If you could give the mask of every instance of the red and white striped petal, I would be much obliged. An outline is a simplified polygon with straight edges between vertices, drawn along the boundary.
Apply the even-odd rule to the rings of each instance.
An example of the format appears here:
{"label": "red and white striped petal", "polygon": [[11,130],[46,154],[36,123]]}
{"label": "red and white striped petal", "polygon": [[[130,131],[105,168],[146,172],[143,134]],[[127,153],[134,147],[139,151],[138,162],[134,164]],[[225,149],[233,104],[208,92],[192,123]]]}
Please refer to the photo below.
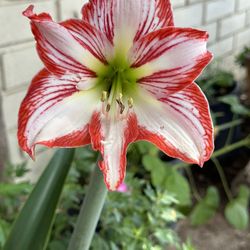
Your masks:
{"label": "red and white striped petal", "polygon": [[[53,21],[49,14],[43,13],[38,15],[33,13],[34,6],[31,5],[22,13],[31,20],[32,31],[37,42],[37,50],[39,55],[41,59],[44,63],[47,69],[55,74],[64,74],[69,72],[73,73],[77,73],[81,72],[90,75],[94,75],[98,67],[103,67],[103,63],[91,53],[98,47],[94,45],[90,51],[88,46],[95,43],[95,39],[98,37],[99,33],[94,33],[94,29],[86,38],[89,42],[87,44],[79,43],[72,35],[68,29],[57,23]],[[83,35],[87,36],[87,32]],[[89,26],[85,29],[89,29]]]}
{"label": "red and white striped petal", "polygon": [[78,91],[76,86],[77,80],[70,76],[62,76],[58,78],[44,69],[34,78],[26,96],[21,105],[19,113],[18,130],[18,138],[21,148],[33,157],[35,145],[40,144],[50,147],[76,147],[85,145],[90,143],[90,139],[88,129],[88,125],[94,109],[98,102],[101,94],[95,90],[91,89],[87,91]]}
{"label": "red and white striped petal", "polygon": [[113,47],[112,43],[108,40],[106,36],[94,27],[89,24],[81,20],[74,19],[70,19],[60,24],[63,26],[68,29],[73,36],[83,47],[88,49],[92,54],[102,62],[106,64],[111,60],[113,59],[114,55]]}
{"label": "red and white striped petal", "polygon": [[132,142],[136,139],[137,135],[137,122],[136,117],[134,113],[130,113],[127,119],[119,120],[114,119],[110,117],[108,118],[99,112],[95,112],[92,118],[90,126],[90,132],[92,143],[93,148],[100,151],[104,159],[99,163],[100,167],[103,172],[105,182],[109,190],[115,191],[120,185],[125,177],[126,165],[126,153],[128,144]]}
{"label": "red and white striped petal", "polygon": [[201,166],[209,159],[214,149],[213,136],[213,127],[208,105],[207,101],[204,95],[197,85],[193,83],[183,90],[164,99],[161,99],[160,102],[149,98],[145,98],[145,93],[143,94],[144,98],[136,102],[135,109],[138,121],[139,133],[138,139],[149,141],[153,143],[169,156],[180,159],[187,162],[199,164]]}
{"label": "red and white striped petal", "polygon": [[88,22],[93,26],[105,33],[109,40],[114,42],[116,46],[128,48],[132,45],[133,41],[136,41],[148,33],[161,28],[174,25],[171,6],[169,0],[90,0],[90,3],[83,6],[82,12],[83,20]]}
{"label": "red and white striped petal", "polygon": [[189,28],[180,28],[171,27],[163,29],[151,33],[144,37],[134,44],[129,53],[129,60],[131,63],[132,67],[137,68],[139,80],[138,81],[141,85],[149,91],[155,93],[164,91],[168,95],[181,90],[194,81],[200,74],[204,68],[212,59],[212,54],[208,52],[206,46],[208,35],[206,32]]}

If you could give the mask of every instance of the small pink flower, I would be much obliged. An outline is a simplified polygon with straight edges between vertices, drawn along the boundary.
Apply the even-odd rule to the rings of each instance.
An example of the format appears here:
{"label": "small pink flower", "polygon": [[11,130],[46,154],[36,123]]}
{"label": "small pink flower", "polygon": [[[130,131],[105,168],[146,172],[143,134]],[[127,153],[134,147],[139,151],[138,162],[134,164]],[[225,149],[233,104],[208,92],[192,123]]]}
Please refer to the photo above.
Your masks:
{"label": "small pink flower", "polygon": [[126,184],[124,182],[122,183],[121,184],[117,189],[116,191],[119,192],[123,193],[127,193],[128,192],[128,188]]}
{"label": "small pink flower", "polygon": [[35,145],[40,144],[50,147],[81,147],[91,143],[94,149],[101,152],[103,159],[100,164],[107,187],[111,190],[116,190],[124,180],[126,164],[126,152],[128,144],[140,140],[146,140],[153,143],[169,156],[178,158],[184,161],[201,165],[210,158],[213,148],[213,129],[207,99],[194,81],[213,57],[206,47],[208,36],[207,32],[189,28],[180,28],[174,27],[172,11],[168,0],[92,0],[82,8],[82,20],[71,19],[61,23],[54,22],[48,13],[34,14],[32,5],[23,12],[31,21],[31,28],[37,43],[37,51],[45,66],[33,79],[19,112],[18,135],[20,147],[34,158]]}

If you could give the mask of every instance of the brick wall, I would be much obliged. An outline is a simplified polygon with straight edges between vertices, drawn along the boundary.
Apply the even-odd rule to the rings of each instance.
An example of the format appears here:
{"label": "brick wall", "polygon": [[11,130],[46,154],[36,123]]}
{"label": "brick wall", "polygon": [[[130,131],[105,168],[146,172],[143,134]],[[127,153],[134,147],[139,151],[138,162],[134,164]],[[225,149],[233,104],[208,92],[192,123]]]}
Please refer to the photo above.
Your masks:
{"label": "brick wall", "polygon": [[[38,0],[34,1],[8,0],[0,0],[0,93],[2,101],[3,115],[10,158],[15,163],[21,162],[24,158],[23,153],[19,150],[16,137],[16,130],[17,114],[20,103],[25,94],[30,80],[34,75],[42,66],[34,48],[34,43],[27,19],[21,16],[21,12],[31,3],[35,3],[37,12],[44,11],[51,13],[55,20],[62,20],[71,17],[75,17],[79,16],[80,9],[84,1],[82,0]],[[224,67],[232,67],[233,57],[244,45],[250,44],[250,0],[172,0],[174,11],[175,22],[177,26],[190,26],[207,30],[210,34],[209,48],[214,53],[216,57],[222,59]],[[36,166],[41,165],[40,162],[44,163],[44,159],[48,159],[46,151],[46,156],[41,150],[36,163],[28,163]],[[34,167],[35,171],[40,171],[40,168]],[[237,67],[235,71],[239,74]],[[48,154],[52,154],[51,149]]]}

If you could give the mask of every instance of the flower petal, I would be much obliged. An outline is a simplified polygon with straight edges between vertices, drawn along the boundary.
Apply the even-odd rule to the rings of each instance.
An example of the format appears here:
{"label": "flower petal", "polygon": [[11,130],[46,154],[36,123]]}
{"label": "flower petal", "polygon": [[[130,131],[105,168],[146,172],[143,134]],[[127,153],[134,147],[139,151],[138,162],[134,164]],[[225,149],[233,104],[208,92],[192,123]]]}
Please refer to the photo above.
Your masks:
{"label": "flower petal", "polygon": [[90,3],[83,6],[82,12],[83,20],[89,22],[93,26],[105,33],[109,40],[114,42],[116,45],[123,41],[122,46],[130,47],[133,41],[136,41],[148,33],[161,28],[169,26],[173,26],[173,18],[171,6],[169,0],[98,0],[90,0]]}
{"label": "flower petal", "polygon": [[181,90],[194,81],[200,74],[204,68],[212,59],[212,54],[208,52],[206,46],[208,35],[206,32],[188,28],[180,28],[171,27],[163,29],[151,33],[139,40],[131,49],[129,53],[129,60],[133,68],[138,68],[137,71],[140,72],[138,78],[140,78],[138,81],[143,87],[152,92],[158,92],[158,87],[160,92],[164,89],[164,92],[168,95]]}
{"label": "flower petal", "polygon": [[[37,15],[33,13],[34,6],[31,5],[22,13],[31,20],[32,31],[34,35],[37,42],[37,50],[39,55],[41,59],[44,63],[47,69],[55,74],[64,74],[68,72],[76,73],[83,72],[90,75],[94,75],[94,72],[96,72],[96,68],[103,67],[103,63],[94,56],[88,49],[88,43],[84,46],[78,42],[66,28],[59,24],[54,22],[51,18],[49,14],[45,13]],[[93,31],[88,37],[89,43],[93,43],[96,36]]]}
{"label": "flower petal", "polygon": [[135,115],[131,112],[127,119],[121,120],[116,120],[112,118],[108,118],[99,112],[95,112],[92,118],[90,125],[90,132],[93,148],[100,151],[104,159],[99,163],[100,167],[103,172],[105,182],[109,190],[115,191],[119,187],[123,180],[125,175],[126,163],[126,153],[128,144],[132,142],[136,139],[137,135],[137,121]]}
{"label": "flower petal", "polygon": [[213,151],[214,146],[213,141],[213,127],[208,105],[207,101],[204,95],[197,85],[193,83],[183,90],[166,98],[159,101],[153,100],[149,98],[145,98],[145,92],[144,94],[144,98],[135,104],[135,111],[138,119],[139,133],[138,139],[145,140],[152,142],[168,155],[172,157],[177,158],[190,163],[196,163],[202,166],[204,162],[209,159]]}
{"label": "flower petal", "polygon": [[74,19],[70,19],[60,24],[63,26],[68,29],[73,36],[82,46],[86,48],[97,58],[106,65],[114,56],[113,46],[106,36],[94,27],[87,23],[81,20]]}
{"label": "flower petal", "polygon": [[100,97],[101,93],[96,93],[96,90],[83,91],[79,92],[76,87],[76,80],[71,76],[63,76],[59,78],[51,74],[46,70],[42,70],[33,80],[26,96],[21,105],[19,113],[18,130],[18,137],[21,148],[32,156],[34,156],[34,148],[36,144],[41,144],[50,147],[76,147],[85,145],[90,143],[90,139],[88,131],[88,125],[93,111]]}

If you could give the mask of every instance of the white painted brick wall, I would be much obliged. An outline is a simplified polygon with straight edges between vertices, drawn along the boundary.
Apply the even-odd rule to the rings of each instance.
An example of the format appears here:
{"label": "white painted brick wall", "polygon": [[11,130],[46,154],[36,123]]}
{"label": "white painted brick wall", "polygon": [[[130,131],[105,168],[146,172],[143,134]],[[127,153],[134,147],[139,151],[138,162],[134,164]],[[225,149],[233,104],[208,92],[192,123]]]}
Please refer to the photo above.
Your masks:
{"label": "white painted brick wall", "polygon": [[32,43],[24,44],[25,45],[18,49],[14,48],[12,49],[14,50],[8,53],[4,53],[2,57],[3,59],[3,69],[5,73],[5,85],[4,90],[12,90],[23,85],[27,84],[31,79],[43,66],[38,56],[33,41]]}
{"label": "white painted brick wall", "polygon": [[5,123],[7,129],[10,130],[16,127],[17,123],[17,119],[19,107],[21,102],[25,95],[26,91],[26,89],[21,90],[23,91],[15,91],[17,92],[7,94],[6,91],[3,95],[3,112]]}
{"label": "white painted brick wall", "polygon": [[9,150],[9,151],[11,157],[11,161],[13,164],[17,164],[23,161],[23,155],[20,149],[19,148],[17,138],[17,133],[16,129],[12,130],[8,130],[7,139]]}
{"label": "white painted brick wall", "polygon": [[250,11],[249,9],[246,13],[246,25],[250,25]]}
{"label": "white painted brick wall", "polygon": [[200,28],[203,30],[206,30],[209,34],[209,43],[212,43],[216,41],[217,35],[217,28],[218,24],[215,22],[211,23],[206,25],[204,25]]}
{"label": "white painted brick wall", "polygon": [[250,44],[250,29],[243,31],[237,34],[236,37],[236,45],[238,49],[243,47],[247,45],[249,46]]}
{"label": "white painted brick wall", "polygon": [[206,21],[208,22],[213,20],[222,18],[223,17],[233,13],[235,9],[235,0],[214,0],[216,1],[211,0],[209,1],[207,1],[206,12]]}
{"label": "white painted brick wall", "polygon": [[173,0],[172,3],[172,5],[174,8],[184,6],[186,2],[186,0]]}
{"label": "white painted brick wall", "polygon": [[176,9],[174,12],[175,24],[176,26],[189,27],[194,27],[201,26],[202,22],[202,14],[203,8],[202,4],[197,4],[189,6],[180,8],[181,9]]}
{"label": "white painted brick wall", "polygon": [[187,0],[189,4],[201,2],[204,2],[204,0]]}
{"label": "white painted brick wall", "polygon": [[64,20],[70,18],[74,17],[76,18],[80,18],[81,16],[81,9],[83,5],[83,4],[89,2],[86,0],[73,0],[74,2],[74,4],[72,4],[72,0],[61,0],[59,5],[60,15],[60,19]]}
{"label": "white painted brick wall", "polygon": [[246,13],[242,13],[240,14],[234,15],[230,17],[226,18],[221,21],[220,33],[220,37],[223,37],[230,34],[234,33],[239,30],[243,28],[245,25]]}
{"label": "white painted brick wall", "polygon": [[[0,46],[8,46],[15,43],[24,42],[32,38],[32,35],[29,28],[29,23],[26,18],[21,15],[22,11],[31,3],[24,3],[20,1],[15,2],[9,1],[11,2],[6,2],[6,5],[1,5],[0,10],[0,22],[1,26],[0,31]],[[55,12],[54,2],[43,1],[35,3],[37,12],[45,11],[49,11],[53,16]]]}
{"label": "white painted brick wall", "polygon": [[238,0],[238,10],[240,11],[245,10],[250,8],[250,1],[248,0]]}
{"label": "white painted brick wall", "polygon": [[210,46],[209,47],[209,48],[215,56],[220,57],[225,55],[231,52],[232,52],[233,48],[233,37],[229,37],[229,38],[222,40]]}
{"label": "white painted brick wall", "polygon": [[[7,136],[12,162],[19,162],[24,158],[17,146],[16,131],[17,115],[20,104],[30,81],[34,75],[42,66],[34,48],[34,43],[27,18],[23,17],[21,13],[29,4],[33,3],[37,12],[45,11],[50,13],[56,21],[74,17],[80,17],[81,7],[88,0],[24,0],[20,1],[16,0],[0,0],[0,93],[3,97],[3,108],[4,118],[7,130]],[[240,50],[244,45],[250,45],[250,0],[172,0],[174,11],[175,22],[177,26],[188,27],[190,26],[206,30],[210,33],[209,47],[216,57],[226,61],[221,64],[232,67],[234,59],[234,54]],[[51,156],[52,151],[50,150],[40,155],[36,166],[43,165],[44,161],[49,159],[48,152]],[[34,174],[41,170],[37,167]],[[35,165],[31,160],[28,165]]]}

